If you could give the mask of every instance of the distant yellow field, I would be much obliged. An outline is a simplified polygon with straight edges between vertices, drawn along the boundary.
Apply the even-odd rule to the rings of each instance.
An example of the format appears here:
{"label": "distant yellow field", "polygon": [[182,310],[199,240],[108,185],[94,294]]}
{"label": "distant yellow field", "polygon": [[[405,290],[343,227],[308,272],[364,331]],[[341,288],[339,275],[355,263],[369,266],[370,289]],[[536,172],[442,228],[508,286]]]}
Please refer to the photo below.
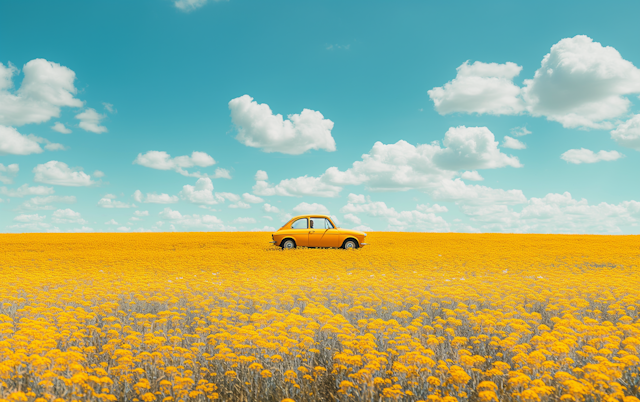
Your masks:
{"label": "distant yellow field", "polygon": [[359,250],[298,249],[284,252],[269,245],[270,233],[178,233],[174,234],[58,234],[0,235],[0,399],[15,401],[109,400],[114,401],[201,401],[212,399],[231,401],[313,401],[318,400],[401,401],[639,401],[640,332],[640,238],[636,236],[594,236],[371,233],[366,241],[372,245]]}

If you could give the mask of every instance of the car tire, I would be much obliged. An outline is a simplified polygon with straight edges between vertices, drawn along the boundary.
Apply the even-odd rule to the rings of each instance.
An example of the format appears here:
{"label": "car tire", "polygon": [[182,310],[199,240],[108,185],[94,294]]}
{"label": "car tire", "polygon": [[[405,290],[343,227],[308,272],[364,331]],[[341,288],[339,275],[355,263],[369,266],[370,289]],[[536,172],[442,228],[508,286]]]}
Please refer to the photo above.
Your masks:
{"label": "car tire", "polygon": [[349,239],[345,240],[342,246],[343,249],[348,250],[353,249],[357,249],[359,246],[357,241],[353,239]]}
{"label": "car tire", "polygon": [[296,248],[296,244],[294,240],[292,239],[285,239],[282,243],[282,249],[284,250],[288,249],[292,249]]}

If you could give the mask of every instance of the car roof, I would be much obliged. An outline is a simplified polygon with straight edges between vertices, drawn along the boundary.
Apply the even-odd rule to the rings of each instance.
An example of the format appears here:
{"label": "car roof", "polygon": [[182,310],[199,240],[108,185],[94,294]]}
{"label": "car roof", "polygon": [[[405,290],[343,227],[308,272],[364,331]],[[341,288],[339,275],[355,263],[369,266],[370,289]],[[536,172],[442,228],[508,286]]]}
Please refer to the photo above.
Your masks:
{"label": "car roof", "polygon": [[313,217],[322,218],[326,218],[330,219],[331,218],[327,215],[319,214],[304,214],[306,215],[301,215],[293,217],[291,220],[299,219],[304,218]]}

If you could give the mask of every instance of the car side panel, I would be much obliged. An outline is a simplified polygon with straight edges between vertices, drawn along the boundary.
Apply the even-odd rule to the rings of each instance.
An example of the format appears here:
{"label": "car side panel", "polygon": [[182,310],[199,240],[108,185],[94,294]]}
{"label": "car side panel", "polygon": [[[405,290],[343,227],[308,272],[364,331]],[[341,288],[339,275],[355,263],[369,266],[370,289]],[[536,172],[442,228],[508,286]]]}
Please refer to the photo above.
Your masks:
{"label": "car side panel", "polygon": [[309,235],[308,233],[309,229],[289,229],[278,234],[283,238],[281,239],[292,237],[295,241],[297,246],[306,247],[308,246],[308,239]]}

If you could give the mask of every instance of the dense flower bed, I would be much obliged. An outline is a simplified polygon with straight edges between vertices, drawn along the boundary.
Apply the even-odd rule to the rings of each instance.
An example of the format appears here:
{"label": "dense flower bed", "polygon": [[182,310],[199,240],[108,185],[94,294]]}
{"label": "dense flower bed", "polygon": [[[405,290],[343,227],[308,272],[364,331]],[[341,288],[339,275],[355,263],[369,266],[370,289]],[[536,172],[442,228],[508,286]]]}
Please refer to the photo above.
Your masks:
{"label": "dense flower bed", "polygon": [[268,245],[269,233],[182,233],[178,234],[56,234],[0,235],[0,399],[15,401],[201,401],[212,399],[235,401],[356,401],[587,401],[594,400],[637,401],[639,396],[640,308],[639,237],[371,233],[368,248],[352,251],[316,249],[279,250]]}

